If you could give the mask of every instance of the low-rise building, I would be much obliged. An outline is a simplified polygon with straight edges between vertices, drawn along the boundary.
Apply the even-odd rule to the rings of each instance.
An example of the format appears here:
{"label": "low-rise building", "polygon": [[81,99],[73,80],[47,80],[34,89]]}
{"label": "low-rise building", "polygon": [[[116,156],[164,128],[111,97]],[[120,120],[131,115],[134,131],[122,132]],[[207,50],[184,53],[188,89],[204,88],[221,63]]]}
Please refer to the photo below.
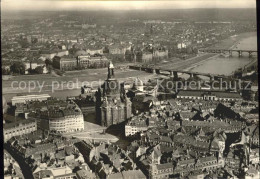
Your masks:
{"label": "low-rise building", "polygon": [[25,104],[29,101],[43,101],[48,99],[49,97],[50,99],[50,95],[46,94],[42,94],[38,95],[30,95],[20,96],[16,96],[11,99],[12,105],[13,106],[14,106],[19,103],[21,103]]}
{"label": "low-rise building", "polygon": [[182,90],[177,94],[177,98],[180,99],[192,99],[197,100],[195,99],[203,100],[220,101],[238,101],[242,100],[242,97],[237,93],[233,92],[215,91],[210,91],[192,90]]}
{"label": "low-rise building", "polygon": [[76,176],[76,174],[71,171],[73,170],[69,167],[65,165],[65,166],[57,168],[45,167],[47,168],[37,168],[33,173],[34,179],[40,179],[44,178],[53,179],[51,178],[60,179],[74,179]]}
{"label": "low-rise building", "polygon": [[96,178],[95,174],[90,171],[92,170],[88,170],[80,169],[82,170],[78,170],[76,173],[77,178],[80,179],[95,179]]}
{"label": "low-rise building", "polygon": [[148,127],[145,120],[139,119],[137,118],[139,117],[133,117],[125,126],[125,136],[132,136],[140,132],[146,131],[148,128]]}
{"label": "low-rise building", "polygon": [[86,51],[88,54],[93,56],[94,55],[98,54],[102,55],[103,53],[103,48],[101,47],[88,47]]}
{"label": "low-rise building", "polygon": [[164,164],[151,164],[149,172],[149,178],[154,179],[158,179],[162,178],[160,179],[169,178],[173,173],[173,169],[174,167],[172,163],[166,163]]}
{"label": "low-rise building", "polygon": [[37,130],[37,125],[36,121],[32,120],[21,120],[23,121],[19,121],[11,123],[5,123],[3,130],[4,130],[4,140],[5,142],[11,138],[17,136],[19,136],[33,132]]}

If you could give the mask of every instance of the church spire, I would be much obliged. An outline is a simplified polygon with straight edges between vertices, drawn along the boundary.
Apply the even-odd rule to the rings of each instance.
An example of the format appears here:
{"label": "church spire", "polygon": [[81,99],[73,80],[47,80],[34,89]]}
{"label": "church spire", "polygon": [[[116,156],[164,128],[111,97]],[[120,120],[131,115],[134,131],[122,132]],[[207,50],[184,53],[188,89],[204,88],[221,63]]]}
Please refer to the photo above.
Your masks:
{"label": "church spire", "polygon": [[114,66],[111,60],[108,67],[108,79],[114,78]]}

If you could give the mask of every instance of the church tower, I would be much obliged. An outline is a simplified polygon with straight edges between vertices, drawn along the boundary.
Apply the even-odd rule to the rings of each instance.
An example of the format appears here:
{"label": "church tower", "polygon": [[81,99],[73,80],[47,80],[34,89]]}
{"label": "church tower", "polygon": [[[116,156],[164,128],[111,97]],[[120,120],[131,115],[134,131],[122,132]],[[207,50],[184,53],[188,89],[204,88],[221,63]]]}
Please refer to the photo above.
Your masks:
{"label": "church tower", "polygon": [[131,108],[132,110],[131,102],[126,96],[124,90],[119,83],[115,78],[114,70],[114,66],[111,61],[108,67],[108,71],[107,78],[104,83],[101,87],[96,94],[97,99],[96,108],[96,113],[97,119],[101,124],[102,126],[109,127],[109,126],[117,124],[124,121],[129,118],[132,114]]}
{"label": "church tower", "polygon": [[112,62],[110,62],[108,68],[108,75],[107,79],[113,79],[114,77],[114,64],[113,66]]}

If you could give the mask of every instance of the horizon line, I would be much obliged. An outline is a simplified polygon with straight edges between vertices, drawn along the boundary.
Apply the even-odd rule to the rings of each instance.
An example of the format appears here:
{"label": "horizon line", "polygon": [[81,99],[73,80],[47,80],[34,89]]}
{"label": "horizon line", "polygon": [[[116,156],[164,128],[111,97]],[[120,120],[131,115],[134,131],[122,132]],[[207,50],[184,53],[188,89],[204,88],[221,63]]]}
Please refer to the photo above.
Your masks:
{"label": "horizon line", "polygon": [[222,7],[205,7],[201,8],[175,8],[163,9],[165,8],[157,9],[138,9],[92,9],[68,9],[64,10],[62,9],[48,10],[42,9],[44,10],[33,10],[29,9],[27,10],[23,9],[19,10],[9,9],[1,9],[3,14],[3,12],[6,12],[25,12],[52,12],[59,11],[57,12],[63,11],[61,12],[74,11],[82,11],[80,12],[87,11],[140,11],[145,10],[143,11],[164,10],[197,10],[202,9],[200,10],[217,9],[233,9],[231,10],[238,9],[255,9],[256,11],[256,8],[252,7],[244,7],[246,8],[240,7],[233,7],[235,8],[227,7],[228,8]]}

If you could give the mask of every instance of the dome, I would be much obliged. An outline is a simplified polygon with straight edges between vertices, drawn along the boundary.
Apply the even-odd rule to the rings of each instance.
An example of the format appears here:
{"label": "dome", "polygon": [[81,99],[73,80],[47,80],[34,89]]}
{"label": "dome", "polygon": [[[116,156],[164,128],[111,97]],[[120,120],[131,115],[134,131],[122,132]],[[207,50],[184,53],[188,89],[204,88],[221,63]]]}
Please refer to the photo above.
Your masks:
{"label": "dome", "polygon": [[76,56],[87,55],[87,52],[83,50],[79,50],[75,52],[75,56],[78,57]]}

